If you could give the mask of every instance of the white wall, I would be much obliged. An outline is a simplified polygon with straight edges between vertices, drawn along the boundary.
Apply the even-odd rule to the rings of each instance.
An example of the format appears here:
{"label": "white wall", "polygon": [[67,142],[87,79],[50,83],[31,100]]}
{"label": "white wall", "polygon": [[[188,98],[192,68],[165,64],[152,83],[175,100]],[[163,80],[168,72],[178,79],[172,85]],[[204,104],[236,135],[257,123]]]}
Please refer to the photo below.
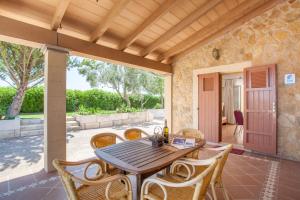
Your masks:
{"label": "white wall", "polygon": [[[243,113],[244,107],[244,86],[243,77],[243,73],[235,73],[233,74],[223,74],[222,77],[222,92],[223,92],[223,88],[225,85],[225,81],[226,79],[230,79],[234,80],[234,86],[240,86],[241,90],[240,97],[241,108],[240,108]],[[222,100],[223,98],[223,93],[222,94]],[[234,98],[236,98],[235,96]]]}

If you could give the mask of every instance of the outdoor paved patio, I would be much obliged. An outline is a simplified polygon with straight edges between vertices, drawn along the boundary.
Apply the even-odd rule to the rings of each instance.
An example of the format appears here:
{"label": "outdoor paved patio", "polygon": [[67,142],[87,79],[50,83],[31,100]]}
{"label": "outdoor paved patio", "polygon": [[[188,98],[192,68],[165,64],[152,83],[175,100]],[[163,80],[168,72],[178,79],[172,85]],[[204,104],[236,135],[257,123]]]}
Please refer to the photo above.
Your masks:
{"label": "outdoor paved patio", "polygon": [[[43,169],[44,165],[43,142],[43,135],[38,135],[36,136],[22,137],[10,139],[6,139],[0,140],[0,182],[33,173],[35,173]],[[154,121],[145,123],[137,124],[133,124],[126,126],[118,126],[109,128],[93,129],[85,130],[74,132],[67,132],[67,160],[74,161],[88,158],[94,156],[94,152],[90,146],[90,140],[92,136],[98,133],[105,132],[111,132],[119,134],[122,137],[124,130],[134,127],[140,128],[146,131],[147,133],[152,134],[155,127],[158,126],[163,126],[163,121],[158,119],[154,120]]]}
{"label": "outdoor paved patio", "polygon": [[[67,199],[64,190],[56,173],[46,174],[43,170],[43,136],[32,136],[20,138],[3,140],[0,141],[0,200],[5,199],[16,200],[20,199],[24,200],[47,199],[56,200]],[[227,163],[223,174],[224,182],[229,194],[232,199],[285,199],[283,200],[299,199],[300,195],[300,163],[286,160],[273,159],[261,156],[245,153],[242,155],[230,154],[229,159]],[[87,130],[68,133],[67,160],[79,160],[94,157],[94,154],[89,144],[90,137],[95,134],[104,131],[111,131],[121,134],[128,126],[110,128]],[[133,125],[132,126],[142,128],[150,133],[153,133],[153,128],[157,125],[162,125],[162,121],[154,121],[156,122]],[[210,153],[204,149],[201,154],[202,158],[208,157]],[[73,170],[79,171],[83,169],[78,168]],[[219,193],[220,199],[223,199],[221,195]]]}

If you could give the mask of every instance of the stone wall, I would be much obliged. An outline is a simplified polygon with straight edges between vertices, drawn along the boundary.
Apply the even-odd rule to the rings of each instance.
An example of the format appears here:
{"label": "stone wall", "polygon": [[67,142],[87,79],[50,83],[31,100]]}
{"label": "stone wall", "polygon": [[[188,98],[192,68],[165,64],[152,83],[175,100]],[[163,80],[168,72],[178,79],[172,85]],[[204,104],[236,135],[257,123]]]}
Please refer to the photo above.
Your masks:
{"label": "stone wall", "polygon": [[104,115],[79,115],[75,116],[76,121],[79,122],[80,126],[82,130],[89,129],[104,128],[108,127],[125,125],[137,123],[149,122],[153,120],[153,115],[147,109],[146,111],[129,113],[119,113]]}
{"label": "stone wall", "polygon": [[[278,89],[278,147],[279,155],[289,159],[300,160],[300,0],[293,1],[289,0],[282,3],[260,16],[255,18],[238,28],[215,40],[204,46],[200,47],[184,57],[176,61],[174,65],[173,88],[173,130],[176,131],[183,127],[192,127],[192,72],[196,69],[215,66],[242,62],[251,60],[254,65],[260,65],[276,63],[278,79],[277,81]],[[296,84],[289,86],[284,85],[283,81],[286,73],[296,73]],[[221,49],[221,58],[218,60],[213,59],[211,52],[214,47]]]}

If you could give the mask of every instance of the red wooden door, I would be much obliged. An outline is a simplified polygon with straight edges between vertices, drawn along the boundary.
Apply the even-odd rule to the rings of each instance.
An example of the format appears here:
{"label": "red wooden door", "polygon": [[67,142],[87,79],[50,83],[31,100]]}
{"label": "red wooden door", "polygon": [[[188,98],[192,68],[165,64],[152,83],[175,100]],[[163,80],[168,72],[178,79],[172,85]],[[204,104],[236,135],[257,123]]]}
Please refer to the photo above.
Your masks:
{"label": "red wooden door", "polygon": [[221,87],[220,82],[220,73],[212,73],[210,74],[204,74],[198,75],[198,96],[199,94],[198,101],[198,125],[199,130],[203,132],[207,141],[214,142],[220,142],[221,115],[220,108],[221,107],[220,98]]}
{"label": "red wooden door", "polygon": [[245,89],[244,93],[245,97],[245,107],[244,114],[245,118],[244,123],[244,147],[259,152],[270,154],[276,154],[277,145],[276,116],[277,115],[276,108],[276,65],[265,65],[267,66],[253,67],[244,69],[244,85]]}

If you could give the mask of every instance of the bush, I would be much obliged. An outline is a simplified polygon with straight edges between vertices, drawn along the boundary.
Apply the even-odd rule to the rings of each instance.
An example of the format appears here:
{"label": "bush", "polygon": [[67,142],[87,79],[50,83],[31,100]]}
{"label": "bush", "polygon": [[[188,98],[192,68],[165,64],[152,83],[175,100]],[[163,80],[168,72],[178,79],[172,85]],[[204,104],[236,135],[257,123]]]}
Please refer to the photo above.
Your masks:
{"label": "bush", "polygon": [[137,95],[132,95],[131,97],[130,95],[131,106],[135,108],[142,108],[142,103],[146,102],[145,103],[143,106],[143,109],[150,109],[154,108],[156,104],[160,102],[160,98],[156,96],[148,95],[139,96]]}
{"label": "bush", "polygon": [[[134,95],[129,97],[133,108],[128,108],[122,104],[126,103],[121,99],[117,93],[109,92],[97,89],[90,90],[83,91],[77,90],[66,90],[66,111],[69,112],[96,113],[107,111],[121,111],[132,112],[137,111],[142,108],[142,100],[141,96]],[[43,112],[44,102],[44,91],[43,87],[38,87],[27,90],[25,95],[23,104],[21,110],[22,113],[30,113]],[[7,87],[0,87],[0,109],[4,110],[6,111],[10,105],[17,90]],[[159,97],[148,95],[144,95],[143,97],[146,102],[143,108],[145,109],[154,108],[160,101]]]}
{"label": "bush", "polygon": [[36,87],[26,91],[25,97],[21,108],[21,112],[24,113],[30,113],[43,112],[44,104],[44,89],[41,87]]}
{"label": "bush", "polygon": [[117,111],[101,110],[97,108],[87,108],[82,105],[80,105],[77,112],[80,115],[86,115],[101,114],[111,114],[116,112]]}
{"label": "bush", "polygon": [[2,113],[3,111],[5,116],[7,109],[8,111],[8,108],[13,100],[13,98],[16,92],[16,90],[12,88],[4,87],[0,87],[0,110],[2,110]]}
{"label": "bush", "polygon": [[162,105],[159,103],[157,103],[154,107],[154,109],[162,109]]}
{"label": "bush", "polygon": [[136,108],[132,107],[129,107],[124,104],[122,104],[119,108],[118,107],[116,111],[119,113],[126,113],[135,112],[139,112],[143,110],[141,109]]}
{"label": "bush", "polygon": [[6,110],[4,108],[0,107],[0,118],[1,120],[3,115],[4,117],[6,113]]}

